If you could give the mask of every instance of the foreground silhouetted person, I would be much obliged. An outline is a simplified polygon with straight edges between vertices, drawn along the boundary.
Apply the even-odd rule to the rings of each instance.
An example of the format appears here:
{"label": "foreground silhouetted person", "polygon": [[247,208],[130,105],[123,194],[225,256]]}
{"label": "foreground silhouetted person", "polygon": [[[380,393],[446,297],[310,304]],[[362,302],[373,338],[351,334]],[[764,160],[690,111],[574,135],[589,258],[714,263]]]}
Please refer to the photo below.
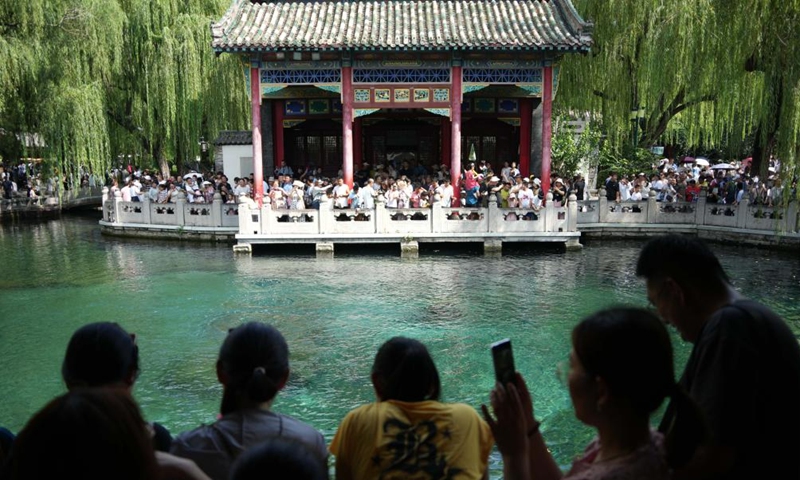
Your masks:
{"label": "foreground silhouetted person", "polygon": [[[658,310],[663,319],[677,329],[683,339],[695,344],[680,382],[705,413],[711,430],[711,444],[702,449],[685,470],[676,472],[678,477],[740,479],[769,478],[800,478],[800,378],[800,348],[797,340],[782,319],[764,305],[743,298],[731,285],[717,258],[705,244],[696,238],[675,235],[652,239],[642,250],[637,265],[637,275],[646,279],[648,299]],[[670,431],[675,410],[671,404],[659,429]]]}
{"label": "foreground silhouetted person", "polygon": [[[491,393],[491,401],[496,417],[494,421],[484,406],[484,414],[490,424],[504,463],[504,478],[512,480],[555,480],[563,478],[573,480],[614,480],[631,479],[666,480],[670,478],[670,469],[685,463],[706,433],[698,409],[675,383],[672,350],[668,333],[658,318],[644,309],[616,308],[599,312],[581,321],[573,330],[567,382],[576,417],[585,424],[595,428],[598,434],[564,476],[547,448],[533,413],[532,400],[522,376],[517,372],[516,381],[505,386],[497,385]],[[666,397],[680,405],[675,431],[667,437],[650,429],[649,417],[663,402]]]}
{"label": "foreground silhouetted person", "polygon": [[309,450],[307,446],[296,441],[284,438],[276,437],[249,449],[240,456],[232,468],[230,480],[263,480],[267,478],[271,480],[328,480],[327,465],[321,461],[316,453]]}
{"label": "foreground silhouetted person", "polygon": [[[70,339],[62,365],[62,377],[68,389],[91,387],[99,387],[122,388],[130,394],[140,373],[139,362],[139,352],[135,336],[126,332],[119,324],[108,322],[99,322],[85,325],[77,330]],[[159,451],[168,452],[172,440],[168,431],[158,423],[152,423],[154,448]]]}
{"label": "foreground silhouetted person", "polygon": [[223,386],[223,395],[221,405],[221,418],[216,422],[179,435],[173,442],[171,451],[175,455],[193,460],[213,480],[228,480],[232,464],[242,452],[268,439],[276,437],[291,439],[307,446],[318,461],[326,464],[328,453],[322,435],[312,427],[293,418],[272,411],[271,406],[278,392],[285,386],[289,376],[289,353],[287,344],[278,330],[271,326],[256,322],[251,322],[231,330],[221,347],[216,367],[218,380]]}
{"label": "foreground silhouetted person", "polygon": [[417,340],[401,337],[394,337],[381,346],[373,364],[371,378],[378,401],[359,407],[347,414],[331,443],[330,450],[336,457],[336,478],[342,480],[395,479],[481,479],[486,474],[489,453],[493,442],[488,426],[471,406],[463,404],[447,404],[439,402],[441,387],[438,372],[426,347]]}
{"label": "foreground silhouetted person", "polygon": [[159,478],[159,472],[149,433],[135,403],[125,392],[108,389],[76,389],[52,401],[34,416],[18,435],[13,448],[7,471],[9,479],[52,479],[61,478],[93,480],[117,479],[122,480],[146,480]]}

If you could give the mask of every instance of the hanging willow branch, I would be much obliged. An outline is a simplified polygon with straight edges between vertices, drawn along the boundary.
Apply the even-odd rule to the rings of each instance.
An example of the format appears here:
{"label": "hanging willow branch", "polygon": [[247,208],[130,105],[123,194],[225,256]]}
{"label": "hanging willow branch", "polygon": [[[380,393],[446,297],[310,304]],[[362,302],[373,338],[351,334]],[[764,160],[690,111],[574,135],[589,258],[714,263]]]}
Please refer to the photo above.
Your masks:
{"label": "hanging willow branch", "polygon": [[569,109],[599,112],[609,137],[618,144],[630,139],[630,111],[644,107],[647,119],[641,146],[658,139],[669,140],[680,133],[691,146],[718,146],[724,143],[737,144],[755,132],[761,132],[757,141],[768,157],[771,144],[786,164],[797,165],[797,139],[800,132],[800,40],[800,0],[606,0],[602,1],[574,0],[583,17],[595,21],[595,46],[589,55],[565,57],[559,98]]}
{"label": "hanging willow branch", "polygon": [[99,173],[106,171],[117,158],[136,158],[143,165],[159,162],[163,170],[199,154],[198,138],[214,138],[219,130],[245,128],[247,119],[247,101],[242,87],[239,64],[230,58],[216,59],[210,47],[209,23],[221,16],[229,5],[227,0],[7,0],[0,5],[0,23],[6,27],[6,33],[0,37],[0,128],[17,133],[40,133],[46,145],[44,155],[51,172],[61,175],[76,175],[80,167]]}

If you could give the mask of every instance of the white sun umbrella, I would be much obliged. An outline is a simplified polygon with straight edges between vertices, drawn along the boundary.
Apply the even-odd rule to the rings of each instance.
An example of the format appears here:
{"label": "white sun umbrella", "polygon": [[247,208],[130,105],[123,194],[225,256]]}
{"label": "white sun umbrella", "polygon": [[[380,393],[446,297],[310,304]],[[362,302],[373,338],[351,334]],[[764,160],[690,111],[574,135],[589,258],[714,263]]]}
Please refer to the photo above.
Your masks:
{"label": "white sun umbrella", "polygon": [[711,169],[716,170],[727,170],[736,169],[737,167],[727,163],[723,163],[712,166]]}
{"label": "white sun umbrella", "polygon": [[202,174],[195,172],[189,172],[182,177],[185,179],[187,179],[193,177],[197,177],[198,181],[202,181],[204,179],[203,178]]}
{"label": "white sun umbrella", "polygon": [[699,157],[694,160],[695,164],[701,166],[706,166],[710,165],[710,163],[707,158]]}

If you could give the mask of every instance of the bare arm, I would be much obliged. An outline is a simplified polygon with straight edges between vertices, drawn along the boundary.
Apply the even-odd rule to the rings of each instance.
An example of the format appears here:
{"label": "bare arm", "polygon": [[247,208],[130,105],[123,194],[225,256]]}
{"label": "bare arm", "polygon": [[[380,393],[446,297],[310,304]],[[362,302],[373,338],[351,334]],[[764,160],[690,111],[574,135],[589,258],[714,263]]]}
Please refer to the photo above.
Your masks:
{"label": "bare arm", "polygon": [[532,478],[539,480],[559,480],[563,475],[547,448],[533,415],[531,397],[522,376],[517,372],[517,383],[519,389],[512,384],[508,384],[505,389],[498,385],[491,393],[491,402],[498,420],[492,419],[486,407],[482,407],[485,419],[489,424],[503,458],[504,466],[504,478],[512,480],[528,480]]}

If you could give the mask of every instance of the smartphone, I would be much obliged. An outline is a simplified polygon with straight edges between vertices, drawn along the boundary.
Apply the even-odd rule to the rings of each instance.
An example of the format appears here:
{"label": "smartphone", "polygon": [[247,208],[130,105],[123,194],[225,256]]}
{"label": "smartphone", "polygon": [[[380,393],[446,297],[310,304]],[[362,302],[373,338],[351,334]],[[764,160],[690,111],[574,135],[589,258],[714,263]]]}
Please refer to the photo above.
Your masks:
{"label": "smartphone", "polygon": [[496,380],[504,386],[510,383],[515,383],[516,376],[515,373],[516,371],[513,356],[512,348],[510,339],[504,339],[491,344],[491,349],[495,373]]}

